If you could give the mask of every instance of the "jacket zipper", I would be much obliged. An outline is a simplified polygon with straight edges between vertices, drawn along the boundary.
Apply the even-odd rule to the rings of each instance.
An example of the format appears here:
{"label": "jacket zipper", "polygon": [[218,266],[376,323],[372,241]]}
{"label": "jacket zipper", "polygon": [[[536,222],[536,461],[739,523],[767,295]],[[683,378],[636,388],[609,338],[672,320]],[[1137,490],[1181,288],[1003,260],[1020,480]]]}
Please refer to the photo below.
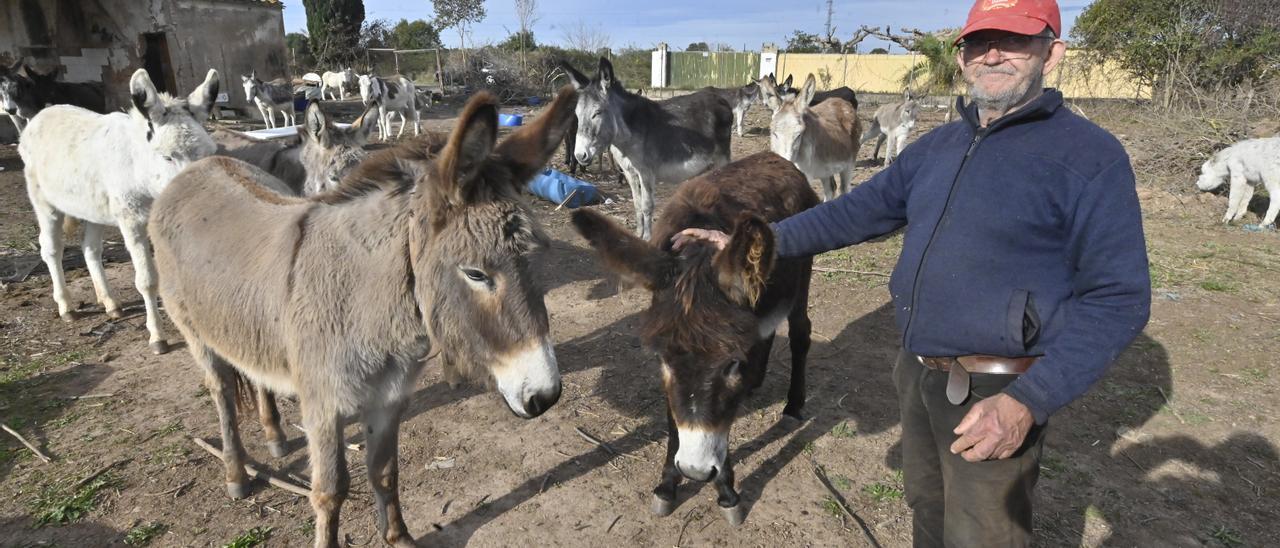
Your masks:
{"label": "jacket zipper", "polygon": [[921,275],[926,264],[929,252],[940,228],[950,214],[949,207],[967,163],[984,137],[989,133],[991,128],[977,129],[973,138],[968,148],[950,188],[944,206],[943,212],[933,229],[922,253],[914,278],[908,320],[903,332],[903,348],[908,350],[911,330],[917,311],[917,296],[920,289]]}

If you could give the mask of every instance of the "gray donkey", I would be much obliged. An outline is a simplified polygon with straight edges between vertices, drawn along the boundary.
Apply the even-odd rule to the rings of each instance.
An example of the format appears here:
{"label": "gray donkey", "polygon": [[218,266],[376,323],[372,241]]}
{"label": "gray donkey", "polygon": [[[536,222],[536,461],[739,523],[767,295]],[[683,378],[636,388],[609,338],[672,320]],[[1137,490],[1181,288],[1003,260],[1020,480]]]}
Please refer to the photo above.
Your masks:
{"label": "gray donkey", "polygon": [[731,104],[714,91],[703,89],[691,94],[656,102],[627,91],[614,75],[612,63],[601,57],[596,77],[590,79],[566,63],[560,63],[582,94],[577,107],[578,128],[576,134],[575,155],[578,162],[585,165],[608,149],[630,185],[634,202],[637,234],[643,239],[650,237],[654,206],[653,187],[657,182],[679,183],[729,162],[733,116]]}
{"label": "gray donkey", "polygon": [[255,139],[243,133],[222,128],[215,129],[211,135],[218,147],[217,154],[240,159],[263,169],[287,185],[290,195],[311,195],[336,188],[343,177],[368,155],[363,148],[376,126],[378,107],[371,107],[348,128],[334,126],[317,103],[312,103],[307,108],[299,137],[288,142]]}
{"label": "gray donkey", "polygon": [[885,159],[886,164],[892,163],[904,147],[909,134],[916,124],[919,108],[919,102],[909,92],[904,94],[903,101],[886,104],[881,106],[876,110],[867,130],[861,138],[861,143],[864,144],[871,140],[876,138],[876,146],[873,153],[872,161],[877,160],[881,145],[888,141]]}
{"label": "gray donkey", "polygon": [[[498,101],[485,91],[470,99],[450,136],[428,135],[373,154],[335,190],[302,200],[267,190],[280,184],[260,169],[231,158],[214,157],[192,165],[156,202],[150,222],[166,305],[204,375],[220,419],[229,496],[245,497],[248,485],[236,416],[236,394],[240,376],[272,392],[298,395],[310,456],[316,546],[338,546],[338,514],[350,486],[343,448],[344,424],[358,415],[367,428],[366,462],[382,536],[391,546],[413,546],[398,499],[398,432],[402,409],[429,354],[440,353],[447,376],[491,379],[516,416],[535,418],[559,400],[561,385],[542,292],[530,278],[527,254],[548,242],[519,195],[525,183],[542,169],[568,131],[577,95],[566,88],[543,114],[496,146]],[[272,410],[262,414],[269,436],[279,436],[278,417]]]}

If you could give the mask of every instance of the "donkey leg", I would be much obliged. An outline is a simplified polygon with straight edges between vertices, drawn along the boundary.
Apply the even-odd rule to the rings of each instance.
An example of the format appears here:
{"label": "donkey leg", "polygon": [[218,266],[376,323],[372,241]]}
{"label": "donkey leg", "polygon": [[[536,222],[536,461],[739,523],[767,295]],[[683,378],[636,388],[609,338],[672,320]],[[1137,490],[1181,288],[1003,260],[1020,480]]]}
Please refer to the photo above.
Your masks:
{"label": "donkey leg", "polygon": [[790,383],[786,404],[782,415],[798,420],[803,420],[802,409],[806,399],[805,378],[808,352],[811,346],[811,322],[808,313],[809,275],[806,271],[800,288],[793,303],[793,307],[788,319],[788,333],[792,357]]}
{"label": "donkey leg", "polygon": [[745,508],[741,503],[740,496],[734,487],[735,483],[731,459],[727,456],[721,470],[714,478],[713,483],[718,493],[717,502],[723,516],[732,526],[737,527],[745,520]]}
{"label": "donkey leg", "polygon": [[640,178],[640,183],[638,186],[640,193],[637,197],[637,201],[636,206],[640,215],[639,218],[638,233],[640,238],[647,241],[651,236],[654,206],[654,199],[653,195],[656,178],[651,175],[642,174]]}
{"label": "donkey leg", "polygon": [[287,454],[286,443],[286,438],[281,427],[281,420],[274,394],[262,386],[255,386],[256,397],[259,419],[264,431],[264,436],[267,441],[267,447],[272,457],[281,458]]}
{"label": "donkey leg", "polygon": [[1274,224],[1278,216],[1280,216],[1280,169],[1269,173],[1263,173],[1262,178],[1269,195],[1269,205],[1262,222],[1263,226]]}
{"label": "donkey leg", "polygon": [[419,137],[420,133],[420,114],[416,107],[411,111],[414,115],[414,135]]}
{"label": "donkey leg", "polygon": [[1255,191],[1255,187],[1247,182],[1244,185],[1233,221],[1239,221],[1248,213],[1250,204]]}
{"label": "donkey leg", "polygon": [[873,156],[872,160],[873,162],[879,159],[879,153],[881,146],[885,144],[887,138],[885,134],[882,132],[878,134],[875,148],[873,152]]}
{"label": "donkey leg", "polygon": [[767,370],[768,361],[775,338],[775,334],[755,343],[748,351],[746,366],[743,370],[745,383],[749,390],[754,390],[762,386]]}
{"label": "donkey leg", "polygon": [[82,242],[82,246],[86,262],[98,301],[102,304],[108,317],[115,319],[122,317],[121,308],[111,291],[103,265],[102,256],[103,225],[85,221],[84,226],[84,234]]}
{"label": "donkey leg", "polygon": [[828,202],[834,199],[837,184],[835,175],[831,175],[831,176],[821,179],[823,196],[823,201]]}
{"label": "donkey leg", "polygon": [[633,201],[633,206],[636,224],[636,228],[637,234],[642,234],[643,220],[641,201],[640,197],[642,193],[641,187],[640,174],[632,168],[628,168],[624,170],[624,176],[630,188]]}
{"label": "donkey leg", "polygon": [[852,164],[847,168],[839,174],[839,183],[837,191],[837,197],[841,196],[849,192],[852,179]]}
{"label": "donkey leg", "polygon": [[120,229],[131,259],[135,272],[135,284],[144,301],[146,312],[146,326],[149,332],[149,346],[156,355],[168,353],[169,349],[160,327],[160,318],[158,308],[158,289],[157,278],[149,240],[145,230],[145,219],[141,222],[121,219]]}
{"label": "donkey leg", "polygon": [[677,489],[682,477],[674,463],[675,456],[678,450],[678,430],[668,406],[667,417],[668,428],[667,451],[662,470],[660,482],[653,491],[654,495],[651,505],[651,511],[656,515],[664,517],[669,515],[674,511],[677,494]]}
{"label": "donkey leg", "polygon": [[233,499],[243,499],[248,493],[249,478],[244,468],[246,455],[240,438],[237,419],[237,379],[235,371],[228,363],[206,346],[193,339],[187,339],[191,342],[190,351],[196,363],[205,372],[205,383],[213,400],[219,417],[227,493]]}
{"label": "donkey leg", "polygon": [[411,536],[404,522],[398,492],[398,433],[403,405],[393,404],[366,414],[368,449],[366,453],[366,463],[369,479],[375,498],[379,530],[388,545],[405,548],[414,546]]}
{"label": "donkey leg", "polygon": [[317,407],[311,399],[303,397],[302,402],[304,427],[307,433],[309,458],[312,466],[312,485],[310,499],[315,515],[315,529],[314,547],[319,548],[338,548],[339,512],[349,490],[349,475],[346,465],[343,443],[343,420],[332,411]]}
{"label": "donkey leg", "polygon": [[50,273],[53,290],[53,295],[60,317],[65,321],[74,321],[75,313],[69,301],[62,264],[64,247],[63,222],[64,214],[54,208],[42,199],[32,193],[32,202],[39,228],[39,240],[41,257]]}

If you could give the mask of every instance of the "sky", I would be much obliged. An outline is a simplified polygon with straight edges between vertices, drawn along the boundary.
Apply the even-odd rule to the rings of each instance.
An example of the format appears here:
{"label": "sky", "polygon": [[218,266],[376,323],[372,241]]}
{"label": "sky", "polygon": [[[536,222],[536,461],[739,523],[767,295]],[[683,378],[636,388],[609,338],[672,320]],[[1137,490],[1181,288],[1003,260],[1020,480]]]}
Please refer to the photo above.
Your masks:
{"label": "sky", "polygon": [[[636,5],[630,0],[538,0],[538,12],[542,18],[533,25],[535,39],[540,43],[564,44],[564,27],[577,27],[579,22],[602,31],[615,49],[625,47],[651,48],[664,41],[674,50],[682,50],[692,42],[725,43],[738,50],[758,51],[763,43],[770,42],[782,47],[795,29],[822,36],[826,17],[826,0],[643,0]],[[847,40],[862,25],[918,28],[924,30],[961,26],[972,3],[966,0],[835,0],[833,22],[837,35]],[[512,0],[485,0],[487,17],[474,27],[469,41],[478,44],[499,42],[519,28]],[[431,19],[434,14],[430,0],[364,0],[367,19]],[[302,0],[283,0],[286,32],[305,32],[306,22]],[[1069,32],[1071,24],[1090,1],[1060,1],[1065,34]],[[457,32],[451,29],[441,33],[446,47],[457,47],[459,40]],[[873,47],[890,45],[880,41],[869,39],[858,49],[865,51]]]}

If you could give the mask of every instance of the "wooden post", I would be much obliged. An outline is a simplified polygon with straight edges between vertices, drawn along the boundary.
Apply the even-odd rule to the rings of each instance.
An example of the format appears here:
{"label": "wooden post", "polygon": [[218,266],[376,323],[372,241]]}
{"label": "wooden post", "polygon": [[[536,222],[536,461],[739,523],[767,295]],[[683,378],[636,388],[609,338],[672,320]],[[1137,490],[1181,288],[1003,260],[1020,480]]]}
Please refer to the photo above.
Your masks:
{"label": "wooden post", "polygon": [[443,97],[445,93],[444,80],[444,74],[442,68],[440,57],[441,57],[441,52],[440,48],[435,48],[437,71],[437,78],[441,96]]}

